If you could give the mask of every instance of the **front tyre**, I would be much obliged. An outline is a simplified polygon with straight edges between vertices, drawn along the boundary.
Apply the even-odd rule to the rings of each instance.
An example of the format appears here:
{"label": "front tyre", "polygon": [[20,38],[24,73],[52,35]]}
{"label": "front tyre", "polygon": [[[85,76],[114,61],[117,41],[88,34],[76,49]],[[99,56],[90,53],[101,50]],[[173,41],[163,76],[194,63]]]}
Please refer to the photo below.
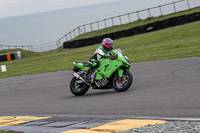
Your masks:
{"label": "front tyre", "polygon": [[80,96],[83,95],[88,91],[89,87],[88,85],[87,85],[83,82],[75,77],[73,77],[70,83],[70,89],[72,93],[76,96]]}
{"label": "front tyre", "polygon": [[112,81],[112,87],[113,87],[115,91],[120,92],[126,91],[131,86],[133,79],[133,77],[130,71],[126,70],[125,70],[123,74],[122,78],[119,78],[118,74],[115,75],[118,75],[114,77]]}

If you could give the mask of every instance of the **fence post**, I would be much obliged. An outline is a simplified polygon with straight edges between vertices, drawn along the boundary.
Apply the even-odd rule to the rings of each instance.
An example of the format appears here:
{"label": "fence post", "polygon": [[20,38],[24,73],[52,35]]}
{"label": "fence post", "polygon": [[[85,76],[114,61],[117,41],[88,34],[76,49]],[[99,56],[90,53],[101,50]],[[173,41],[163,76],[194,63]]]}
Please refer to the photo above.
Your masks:
{"label": "fence post", "polygon": [[75,29],[73,30],[74,34],[74,39],[76,36]]}
{"label": "fence post", "polygon": [[69,34],[65,35],[66,39],[66,41],[68,41],[68,37],[66,36]]}
{"label": "fence post", "polygon": [[163,16],[162,9],[160,5],[159,7],[161,15],[162,16]]}
{"label": "fence post", "polygon": [[129,23],[131,22],[130,15],[130,13],[128,13]]}
{"label": "fence post", "polygon": [[77,27],[79,35],[81,34],[80,31],[80,27],[79,26]]}
{"label": "fence post", "polygon": [[176,13],[176,9],[175,2],[173,2],[174,10],[175,14]]}
{"label": "fence post", "polygon": [[59,47],[58,44],[59,46],[59,41],[56,42],[57,48]]}
{"label": "fence post", "polygon": [[136,13],[137,13],[138,19],[139,21],[140,18],[138,10]]}
{"label": "fence post", "polygon": [[112,26],[114,26],[114,21],[112,16],[111,20],[112,18]]}
{"label": "fence post", "polygon": [[84,33],[86,33],[86,29],[84,24],[83,26],[84,30]]}
{"label": "fence post", "polygon": [[[79,32],[80,32],[85,33],[84,32],[80,27],[79,25],[78,30],[79,28]],[[82,33],[80,33],[80,34],[81,34]]]}
{"label": "fence post", "polygon": [[188,9],[190,9],[190,7],[189,0],[187,0]]}
{"label": "fence post", "polygon": [[92,32],[93,30],[92,23],[90,23],[90,26]]}
{"label": "fence post", "polygon": [[100,29],[99,25],[99,21],[97,21],[97,23],[98,31]]}
{"label": "fence post", "polygon": [[60,39],[58,42],[58,47],[61,47],[62,45]]}
{"label": "fence post", "polygon": [[74,33],[74,39],[76,36],[75,30],[76,30],[75,28],[73,31]]}
{"label": "fence post", "polygon": [[98,31],[100,29],[99,22],[100,21],[97,21],[97,25]]}
{"label": "fence post", "polygon": [[31,45],[31,51],[33,51],[33,45]]}
{"label": "fence post", "polygon": [[104,24],[105,28],[107,28],[106,21],[104,18]]}
{"label": "fence post", "polygon": [[72,36],[70,31],[70,40],[72,40]]}
{"label": "fence post", "polygon": [[149,7],[148,9],[149,17],[151,17],[151,13]]}
{"label": "fence post", "polygon": [[122,25],[121,16],[119,16],[120,24],[121,25]]}

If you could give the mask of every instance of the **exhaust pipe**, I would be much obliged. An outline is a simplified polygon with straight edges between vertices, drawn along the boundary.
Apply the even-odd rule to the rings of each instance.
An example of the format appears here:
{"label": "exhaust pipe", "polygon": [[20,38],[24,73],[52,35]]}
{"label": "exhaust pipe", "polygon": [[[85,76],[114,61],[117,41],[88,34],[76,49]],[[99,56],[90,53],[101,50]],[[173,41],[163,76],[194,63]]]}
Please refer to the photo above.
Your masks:
{"label": "exhaust pipe", "polygon": [[84,80],[79,74],[75,73],[74,72],[73,76],[76,77],[76,78],[81,80],[86,84],[91,87],[93,87],[93,86]]}

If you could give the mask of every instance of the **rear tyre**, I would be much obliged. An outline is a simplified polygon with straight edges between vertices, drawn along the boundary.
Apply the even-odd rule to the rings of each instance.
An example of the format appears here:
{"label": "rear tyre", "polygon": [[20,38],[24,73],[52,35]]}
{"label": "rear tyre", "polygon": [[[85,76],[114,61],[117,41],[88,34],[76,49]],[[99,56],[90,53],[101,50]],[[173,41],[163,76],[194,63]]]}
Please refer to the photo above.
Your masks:
{"label": "rear tyre", "polygon": [[133,79],[133,77],[130,71],[126,70],[125,70],[121,79],[119,78],[118,74],[115,75],[118,75],[114,77],[112,81],[112,87],[113,87],[115,91],[120,92],[126,91],[131,86]]}
{"label": "rear tyre", "polygon": [[73,77],[70,83],[70,89],[73,95],[74,93],[75,96],[79,96],[83,95],[88,91],[89,87],[89,86],[82,82],[81,84],[80,80],[75,77]]}

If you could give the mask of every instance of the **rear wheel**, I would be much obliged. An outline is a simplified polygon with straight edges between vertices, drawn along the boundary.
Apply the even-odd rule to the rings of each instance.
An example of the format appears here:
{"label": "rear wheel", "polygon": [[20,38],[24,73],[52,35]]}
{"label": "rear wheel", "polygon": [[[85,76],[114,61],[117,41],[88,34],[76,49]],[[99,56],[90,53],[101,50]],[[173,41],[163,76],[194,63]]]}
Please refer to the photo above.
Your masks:
{"label": "rear wheel", "polygon": [[114,77],[112,83],[112,87],[116,90],[114,91],[121,92],[126,91],[131,86],[133,79],[131,72],[127,70],[125,70],[121,79],[118,75],[118,74],[116,74],[117,76]]}
{"label": "rear wheel", "polygon": [[80,80],[75,77],[73,77],[70,83],[70,89],[73,94],[77,96],[83,95],[88,91],[89,87],[89,86],[84,83],[84,82]]}

